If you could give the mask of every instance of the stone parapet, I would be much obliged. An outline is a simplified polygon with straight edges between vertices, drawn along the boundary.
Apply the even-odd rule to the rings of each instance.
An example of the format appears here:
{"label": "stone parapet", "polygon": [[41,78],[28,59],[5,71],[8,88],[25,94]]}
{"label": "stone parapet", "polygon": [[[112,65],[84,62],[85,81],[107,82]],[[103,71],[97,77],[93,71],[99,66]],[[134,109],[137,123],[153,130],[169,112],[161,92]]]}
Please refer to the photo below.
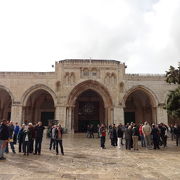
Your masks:
{"label": "stone parapet", "polygon": [[148,81],[165,81],[165,75],[163,74],[125,74],[124,79],[127,80],[139,81],[143,80]]}
{"label": "stone parapet", "polygon": [[44,78],[42,77],[49,78],[55,77],[55,72],[0,72],[0,78],[6,78],[6,77],[8,78],[15,77],[13,78],[18,77],[22,76],[21,77],[21,78],[32,77],[39,77]]}
{"label": "stone parapet", "polygon": [[74,65],[72,64],[78,64],[83,65],[81,64],[86,64],[86,65],[90,63],[95,64],[100,64],[104,65],[115,64],[113,65],[121,64],[121,62],[116,60],[109,60],[93,59],[64,59],[66,60],[62,60],[55,63],[68,64]]}

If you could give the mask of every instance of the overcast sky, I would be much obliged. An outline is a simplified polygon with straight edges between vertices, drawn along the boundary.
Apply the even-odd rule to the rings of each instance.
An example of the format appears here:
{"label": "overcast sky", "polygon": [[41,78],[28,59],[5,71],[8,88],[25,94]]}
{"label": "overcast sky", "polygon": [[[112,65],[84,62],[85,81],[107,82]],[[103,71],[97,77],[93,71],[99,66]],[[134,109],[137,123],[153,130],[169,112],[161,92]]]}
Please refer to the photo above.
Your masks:
{"label": "overcast sky", "polygon": [[86,59],[114,59],[126,63],[128,73],[162,73],[169,68],[170,65],[177,66],[180,59],[180,0],[28,0],[2,0],[0,3],[0,71],[55,71],[51,66],[57,61],[65,59],[81,58]]}

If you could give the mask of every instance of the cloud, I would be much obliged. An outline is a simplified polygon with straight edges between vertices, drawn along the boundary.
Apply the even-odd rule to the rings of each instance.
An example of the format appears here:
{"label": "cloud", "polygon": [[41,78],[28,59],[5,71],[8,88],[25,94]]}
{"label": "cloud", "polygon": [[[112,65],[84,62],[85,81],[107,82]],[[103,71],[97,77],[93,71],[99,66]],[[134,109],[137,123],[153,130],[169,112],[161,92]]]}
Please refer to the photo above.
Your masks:
{"label": "cloud", "polygon": [[144,1],[140,0],[85,0],[56,0],[52,1],[48,0],[37,0],[25,1],[21,0],[13,1],[0,1],[0,22],[1,26],[0,31],[0,64],[1,62],[0,71],[51,71],[51,64],[58,60],[72,58],[86,58],[111,59],[116,59],[126,63],[128,67],[126,72],[135,73],[163,73],[172,65],[176,66],[180,58],[180,37],[179,33],[180,27],[180,23],[178,19],[180,10],[180,4],[178,0],[168,1],[170,0],[148,0]]}

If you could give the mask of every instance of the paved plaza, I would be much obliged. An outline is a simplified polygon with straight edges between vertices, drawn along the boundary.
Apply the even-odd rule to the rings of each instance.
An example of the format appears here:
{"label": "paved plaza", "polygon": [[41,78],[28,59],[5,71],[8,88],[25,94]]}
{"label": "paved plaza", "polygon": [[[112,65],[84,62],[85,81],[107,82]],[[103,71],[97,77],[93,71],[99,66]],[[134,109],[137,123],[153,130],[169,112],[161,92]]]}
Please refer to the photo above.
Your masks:
{"label": "paved plaza", "polygon": [[128,151],[124,149],[120,150],[116,148],[111,147],[109,139],[107,139],[106,144],[107,149],[101,150],[99,146],[99,139],[96,138],[92,139],[87,139],[84,134],[76,134],[74,135],[64,135],[64,149],[65,155],[56,155],[55,152],[48,149],[49,143],[49,139],[44,138],[43,144],[42,155],[33,155],[25,156],[19,153],[15,154],[10,151],[10,153],[6,155],[7,160],[0,162],[0,180],[76,180],[114,180],[118,179],[127,180],[152,180],[156,179],[169,180],[180,180],[180,147],[176,147],[174,142],[168,141],[168,147],[160,150],[148,150],[140,148],[140,151]]}

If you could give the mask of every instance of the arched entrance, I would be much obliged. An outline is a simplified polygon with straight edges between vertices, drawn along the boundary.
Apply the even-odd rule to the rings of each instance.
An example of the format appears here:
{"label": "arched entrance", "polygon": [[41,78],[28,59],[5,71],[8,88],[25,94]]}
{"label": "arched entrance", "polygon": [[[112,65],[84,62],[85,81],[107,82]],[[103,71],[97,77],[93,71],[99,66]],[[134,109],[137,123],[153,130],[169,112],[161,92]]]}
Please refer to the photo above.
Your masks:
{"label": "arched entrance", "polygon": [[11,117],[11,112],[12,100],[10,94],[4,89],[0,87],[0,120],[5,119],[10,121]]}
{"label": "arched entrance", "polygon": [[48,120],[53,120],[54,118],[55,110],[53,98],[49,92],[43,89],[38,89],[29,95],[26,101],[26,103],[23,109],[24,114],[23,117],[24,122],[30,122],[35,123],[39,121],[42,121],[43,125],[46,126],[48,125]]}
{"label": "arched entrance", "polygon": [[84,132],[87,130],[87,126],[89,125],[93,125],[93,126],[96,130],[97,125],[103,123],[105,123],[105,113],[104,104],[102,98],[98,93],[94,91],[89,89],[80,94],[77,99],[75,104],[74,117],[74,131],[77,132]]}
{"label": "arched entrance", "polygon": [[153,123],[157,123],[157,106],[152,94],[147,90],[143,88],[139,87],[137,87],[128,92],[128,93],[124,99],[125,99],[124,116],[124,122],[125,124],[133,122],[138,124],[142,123],[146,121],[150,123],[151,124]]}
{"label": "arched entrance", "polygon": [[110,95],[107,89],[100,83],[96,81],[92,80],[87,80],[77,85],[71,92],[68,98],[66,110],[66,126],[69,131],[76,132],[82,132],[86,130],[87,123],[88,124],[92,124],[96,125],[99,123],[105,123],[107,126],[113,122],[113,115],[112,100]]}

